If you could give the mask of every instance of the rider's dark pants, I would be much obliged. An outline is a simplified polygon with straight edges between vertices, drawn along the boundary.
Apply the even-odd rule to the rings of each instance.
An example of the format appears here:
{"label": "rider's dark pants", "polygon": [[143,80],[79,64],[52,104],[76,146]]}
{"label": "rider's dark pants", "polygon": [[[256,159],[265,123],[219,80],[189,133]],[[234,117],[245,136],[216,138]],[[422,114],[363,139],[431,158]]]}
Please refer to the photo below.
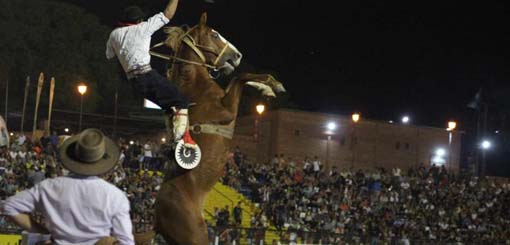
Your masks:
{"label": "rider's dark pants", "polygon": [[189,104],[188,99],[184,95],[180,93],[177,87],[171,82],[154,70],[152,70],[144,74],[138,75],[135,77],[128,80],[132,85],[135,91],[143,96],[147,99],[153,102],[168,112],[170,112],[169,109],[174,106],[178,109],[187,108]]}

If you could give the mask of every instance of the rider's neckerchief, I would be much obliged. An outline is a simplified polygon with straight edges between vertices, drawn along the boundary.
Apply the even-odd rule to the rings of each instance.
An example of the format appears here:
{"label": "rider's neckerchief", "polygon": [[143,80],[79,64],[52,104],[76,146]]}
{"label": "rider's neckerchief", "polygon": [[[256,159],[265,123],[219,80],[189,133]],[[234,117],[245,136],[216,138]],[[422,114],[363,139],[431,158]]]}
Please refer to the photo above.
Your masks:
{"label": "rider's neckerchief", "polygon": [[121,27],[125,27],[130,26],[137,25],[136,23],[124,22],[118,22],[118,26]]}

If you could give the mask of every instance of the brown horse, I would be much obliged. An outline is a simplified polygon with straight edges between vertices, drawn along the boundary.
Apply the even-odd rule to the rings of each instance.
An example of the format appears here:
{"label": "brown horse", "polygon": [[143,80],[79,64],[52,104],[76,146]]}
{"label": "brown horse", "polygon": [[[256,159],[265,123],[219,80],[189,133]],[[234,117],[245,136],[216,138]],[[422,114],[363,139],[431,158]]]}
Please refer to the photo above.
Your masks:
{"label": "brown horse", "polygon": [[180,89],[196,105],[190,108],[190,124],[193,131],[193,137],[202,149],[202,159],[200,165],[193,170],[175,169],[168,171],[157,197],[155,211],[155,231],[164,237],[169,244],[203,245],[208,243],[207,229],[202,213],[204,200],[222,174],[234,129],[242,89],[245,84],[253,86],[262,91],[264,95],[275,96],[275,92],[284,92],[283,86],[270,75],[248,74],[243,74],[233,79],[225,90],[216,83],[211,74],[213,71],[227,74],[232,72],[239,64],[242,56],[237,49],[226,40],[217,32],[206,25],[207,17],[204,13],[198,25],[189,29],[175,27],[167,28],[168,38],[164,43],[174,50],[174,56],[167,56],[155,53],[152,54],[171,60],[172,66],[168,73],[168,78],[172,81],[177,81]]}

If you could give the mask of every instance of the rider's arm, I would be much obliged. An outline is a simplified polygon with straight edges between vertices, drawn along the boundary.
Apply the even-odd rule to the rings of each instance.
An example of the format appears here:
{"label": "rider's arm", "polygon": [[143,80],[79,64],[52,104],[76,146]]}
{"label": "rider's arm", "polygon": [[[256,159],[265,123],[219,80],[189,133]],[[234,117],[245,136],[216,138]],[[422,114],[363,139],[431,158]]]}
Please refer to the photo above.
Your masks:
{"label": "rider's arm", "polygon": [[160,13],[157,14],[151,17],[146,21],[141,23],[137,26],[142,29],[142,31],[145,35],[152,36],[154,32],[155,32],[165,25],[169,23],[170,19],[174,16],[177,6],[178,2],[178,0],[170,0],[164,12]]}
{"label": "rider's arm", "polygon": [[164,14],[169,20],[172,19],[176,11],[178,3],[178,0],[169,0],[169,2],[164,12]]}
{"label": "rider's arm", "polygon": [[107,42],[106,47],[106,55],[107,59],[111,59],[115,57],[115,53],[113,48],[111,39],[111,37],[112,39],[111,34]]}

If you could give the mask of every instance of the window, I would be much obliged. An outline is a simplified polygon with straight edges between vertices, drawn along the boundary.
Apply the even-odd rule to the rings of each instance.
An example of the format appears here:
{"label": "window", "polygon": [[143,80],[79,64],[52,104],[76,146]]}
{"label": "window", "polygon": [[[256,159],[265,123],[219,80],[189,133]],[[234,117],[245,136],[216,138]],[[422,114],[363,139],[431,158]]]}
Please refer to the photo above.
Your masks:
{"label": "window", "polygon": [[397,142],[395,146],[395,149],[398,150],[400,149],[400,142]]}
{"label": "window", "polygon": [[410,146],[410,144],[409,143],[405,143],[405,149],[408,150],[409,150]]}
{"label": "window", "polygon": [[301,133],[300,130],[294,130],[294,135],[296,136],[300,136]]}
{"label": "window", "polygon": [[342,137],[340,141],[340,143],[343,147],[345,145],[346,141],[345,137]]}

